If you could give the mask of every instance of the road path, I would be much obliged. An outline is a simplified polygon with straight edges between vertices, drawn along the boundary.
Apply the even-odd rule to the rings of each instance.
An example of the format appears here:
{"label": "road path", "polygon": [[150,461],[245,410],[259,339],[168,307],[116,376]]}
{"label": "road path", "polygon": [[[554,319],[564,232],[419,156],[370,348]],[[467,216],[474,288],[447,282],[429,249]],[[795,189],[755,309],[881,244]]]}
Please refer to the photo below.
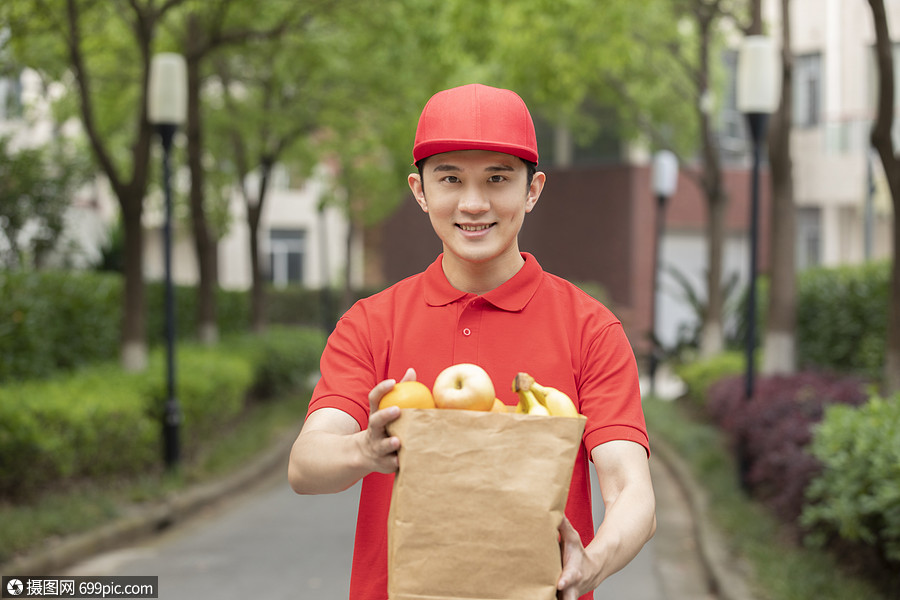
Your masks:
{"label": "road path", "polygon": [[[276,473],[262,484],[149,541],[86,560],[67,571],[71,575],[158,575],[161,599],[171,600],[263,598],[269,600],[326,600],[347,598],[359,485],[341,494],[322,496],[296,496],[288,487],[283,473]],[[596,593],[596,600],[711,600],[697,554],[687,507],[677,485],[659,460],[651,460],[658,503],[659,532],[628,567],[608,579]],[[602,505],[596,519],[602,516]]]}

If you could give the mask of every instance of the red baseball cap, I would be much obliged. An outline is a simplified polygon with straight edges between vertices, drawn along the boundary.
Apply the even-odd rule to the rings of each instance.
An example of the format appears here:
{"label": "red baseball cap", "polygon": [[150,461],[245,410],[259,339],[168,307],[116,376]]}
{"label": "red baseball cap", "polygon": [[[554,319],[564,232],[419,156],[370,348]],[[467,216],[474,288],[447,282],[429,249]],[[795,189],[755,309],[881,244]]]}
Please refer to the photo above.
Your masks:
{"label": "red baseball cap", "polygon": [[418,123],[413,152],[415,162],[440,153],[462,150],[489,150],[513,155],[534,163],[538,163],[538,149],[533,121],[525,103],[514,91],[477,84],[470,84],[439,92],[430,98],[423,110]]}

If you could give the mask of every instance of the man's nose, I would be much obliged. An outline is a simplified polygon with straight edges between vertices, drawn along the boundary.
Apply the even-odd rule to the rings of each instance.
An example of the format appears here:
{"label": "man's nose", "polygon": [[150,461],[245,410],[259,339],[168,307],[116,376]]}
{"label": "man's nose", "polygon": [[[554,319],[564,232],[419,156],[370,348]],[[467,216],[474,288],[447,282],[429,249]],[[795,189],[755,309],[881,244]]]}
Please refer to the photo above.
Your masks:
{"label": "man's nose", "polygon": [[486,212],[489,208],[490,204],[485,194],[478,188],[474,186],[468,186],[463,192],[458,205],[460,212],[477,213]]}

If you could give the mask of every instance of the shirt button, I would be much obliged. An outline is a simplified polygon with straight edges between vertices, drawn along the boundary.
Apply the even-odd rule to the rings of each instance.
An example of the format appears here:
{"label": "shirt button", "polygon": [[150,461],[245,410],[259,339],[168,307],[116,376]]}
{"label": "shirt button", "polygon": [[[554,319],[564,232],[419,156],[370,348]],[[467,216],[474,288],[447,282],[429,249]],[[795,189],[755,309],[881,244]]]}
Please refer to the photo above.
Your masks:
{"label": "shirt button", "polygon": [[464,328],[462,331],[462,332],[464,336],[468,336],[471,334],[471,330],[468,328]]}

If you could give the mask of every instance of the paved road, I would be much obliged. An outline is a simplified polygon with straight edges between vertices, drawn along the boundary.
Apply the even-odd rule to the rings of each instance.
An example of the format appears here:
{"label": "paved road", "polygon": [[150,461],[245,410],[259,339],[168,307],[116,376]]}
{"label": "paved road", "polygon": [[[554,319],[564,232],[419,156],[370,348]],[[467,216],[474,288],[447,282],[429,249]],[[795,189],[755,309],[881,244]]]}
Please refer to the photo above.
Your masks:
{"label": "paved road", "polygon": [[[200,597],[226,600],[251,598],[305,600],[326,600],[347,598],[358,492],[358,486],[338,495],[305,497],[295,495],[286,485],[283,473],[278,473],[261,485],[146,543],[92,558],[68,570],[70,575],[159,575],[160,600],[193,600]],[[676,485],[659,461],[651,461],[658,500],[659,533],[630,565],[603,584],[596,594],[597,600],[709,600],[691,531],[688,511]]]}

